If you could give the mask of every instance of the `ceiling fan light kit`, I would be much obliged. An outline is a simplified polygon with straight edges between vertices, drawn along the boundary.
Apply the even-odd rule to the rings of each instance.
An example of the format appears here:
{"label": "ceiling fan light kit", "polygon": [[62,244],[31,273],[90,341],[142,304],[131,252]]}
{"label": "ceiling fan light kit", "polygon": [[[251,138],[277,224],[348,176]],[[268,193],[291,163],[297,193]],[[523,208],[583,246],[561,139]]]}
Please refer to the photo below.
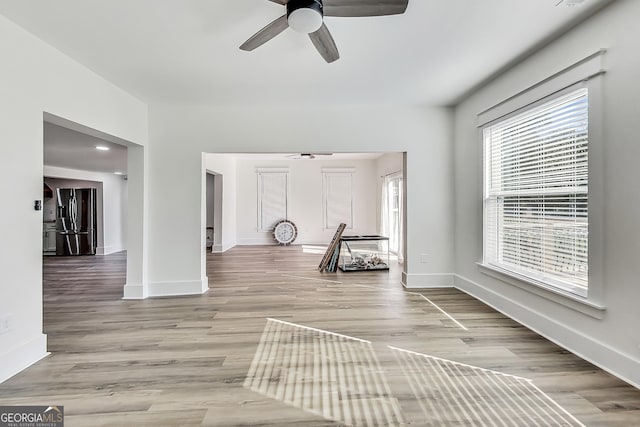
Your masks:
{"label": "ceiling fan light kit", "polygon": [[290,0],[287,4],[287,21],[290,28],[299,33],[309,34],[319,30],[323,23],[323,6],[321,0]]}
{"label": "ceiling fan light kit", "polygon": [[397,15],[405,13],[409,0],[268,0],[286,7],[286,13],[273,21],[256,33],[240,46],[240,50],[251,51],[269,41],[290,27],[297,32],[307,34],[317,50],[327,63],[331,63],[337,60],[340,56],[334,40],[324,21],[324,16],[337,17],[367,17]]}

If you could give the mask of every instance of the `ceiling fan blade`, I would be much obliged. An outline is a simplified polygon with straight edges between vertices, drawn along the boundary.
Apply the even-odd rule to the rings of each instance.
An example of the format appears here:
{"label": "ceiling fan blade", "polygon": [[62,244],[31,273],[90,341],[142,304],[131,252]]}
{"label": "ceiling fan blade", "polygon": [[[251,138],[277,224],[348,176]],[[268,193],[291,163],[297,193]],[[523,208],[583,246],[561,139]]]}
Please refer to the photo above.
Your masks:
{"label": "ceiling fan blade", "polygon": [[313,33],[310,33],[309,36],[314,45],[323,58],[325,59],[327,63],[331,63],[335,61],[340,57],[338,52],[337,47],[328,29],[324,23],[323,23],[319,30]]}
{"label": "ceiling fan blade", "polygon": [[287,16],[286,14],[273,21],[255,34],[240,46],[240,50],[251,51],[255,49],[275,37],[288,28]]}
{"label": "ceiling fan blade", "polygon": [[401,14],[405,12],[408,5],[408,0],[324,0],[324,16],[341,17],[355,17],[378,16],[383,16]]}
{"label": "ceiling fan blade", "polygon": [[269,0],[270,1],[281,5],[285,5],[290,1],[288,0]]}

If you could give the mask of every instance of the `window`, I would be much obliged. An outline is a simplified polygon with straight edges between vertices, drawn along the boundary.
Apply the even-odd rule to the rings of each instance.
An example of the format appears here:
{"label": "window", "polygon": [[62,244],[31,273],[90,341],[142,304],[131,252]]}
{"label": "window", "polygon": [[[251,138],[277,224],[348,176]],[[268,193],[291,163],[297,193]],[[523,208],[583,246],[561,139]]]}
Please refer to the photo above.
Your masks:
{"label": "window", "polygon": [[276,223],[283,219],[287,219],[288,205],[288,171],[280,169],[258,169],[258,231],[272,231]]}
{"label": "window", "polygon": [[493,121],[482,128],[485,166],[484,189],[484,263],[524,278],[586,297],[588,286],[588,171],[589,133],[588,113],[589,95],[587,88],[579,88],[518,111],[513,115]]}
{"label": "window", "polygon": [[337,169],[325,168],[323,171],[323,203],[324,229],[334,229],[338,227],[340,223],[346,223],[348,229],[353,229],[353,216],[352,169]]}
{"label": "window", "polygon": [[397,255],[399,260],[403,260],[403,184],[403,179],[402,172],[385,176],[383,182],[381,200],[381,225],[380,229],[381,235],[389,237],[389,249],[390,253]]}

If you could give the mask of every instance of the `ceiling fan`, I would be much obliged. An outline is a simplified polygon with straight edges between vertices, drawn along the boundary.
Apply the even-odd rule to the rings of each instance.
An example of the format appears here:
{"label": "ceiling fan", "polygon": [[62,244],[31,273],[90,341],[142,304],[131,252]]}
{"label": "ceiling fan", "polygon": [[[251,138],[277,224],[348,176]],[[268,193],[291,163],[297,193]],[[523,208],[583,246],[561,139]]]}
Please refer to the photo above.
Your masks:
{"label": "ceiling fan", "polygon": [[313,153],[304,153],[294,154],[286,156],[286,157],[294,159],[313,159],[317,156],[329,156],[333,155],[333,153],[323,152],[317,152]]}
{"label": "ceiling fan", "polygon": [[269,24],[255,34],[240,46],[240,50],[252,51],[278,35],[289,27],[298,32],[308,34],[313,44],[324,59],[329,63],[336,61],[339,57],[339,53],[332,36],[323,20],[324,16],[337,17],[365,17],[394,15],[404,13],[408,4],[408,0],[268,0],[286,7],[286,13]]}

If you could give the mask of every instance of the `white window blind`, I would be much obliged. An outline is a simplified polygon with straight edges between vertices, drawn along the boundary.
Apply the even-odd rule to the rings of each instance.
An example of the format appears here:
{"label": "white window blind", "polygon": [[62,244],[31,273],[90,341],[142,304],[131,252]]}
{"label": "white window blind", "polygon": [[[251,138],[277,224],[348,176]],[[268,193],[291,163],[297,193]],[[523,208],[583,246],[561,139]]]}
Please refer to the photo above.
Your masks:
{"label": "white window blind", "polygon": [[584,296],[588,285],[588,92],[586,87],[561,96],[527,111],[483,127],[485,158],[485,232],[484,263]]}
{"label": "white window blind", "polygon": [[340,223],[346,223],[348,229],[353,228],[353,206],[352,183],[352,173],[348,172],[323,172],[324,192],[324,220],[326,229],[333,229],[338,227]]}
{"label": "white window blind", "polygon": [[272,231],[276,223],[283,219],[287,219],[287,213],[288,177],[288,173],[284,172],[258,172],[258,231]]}

